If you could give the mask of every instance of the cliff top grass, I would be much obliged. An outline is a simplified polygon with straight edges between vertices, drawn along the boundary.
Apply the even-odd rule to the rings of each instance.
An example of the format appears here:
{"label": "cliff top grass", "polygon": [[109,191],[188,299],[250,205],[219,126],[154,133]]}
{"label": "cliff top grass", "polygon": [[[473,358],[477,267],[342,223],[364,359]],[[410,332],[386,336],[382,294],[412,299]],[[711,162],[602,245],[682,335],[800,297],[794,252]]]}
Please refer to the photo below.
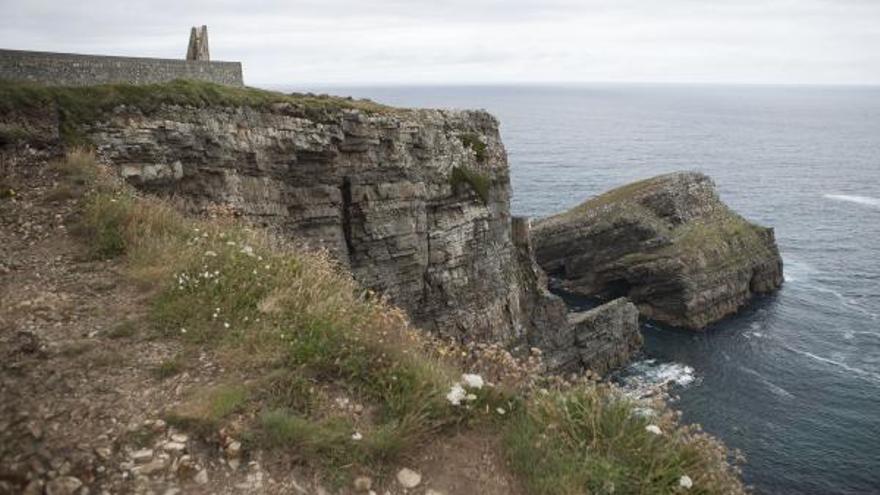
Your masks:
{"label": "cliff top grass", "polygon": [[[198,219],[184,217],[163,200],[140,196],[97,165],[91,152],[73,151],[56,167],[81,194],[79,233],[97,258],[122,257],[129,278],[149,295],[149,322],[154,338],[180,340],[192,354],[208,351],[220,358],[228,372],[167,413],[168,422],[209,438],[222,428],[233,427],[243,437],[246,451],[268,450],[292,454],[317,470],[322,479],[344,483],[362,473],[383,478],[411,454],[451,435],[475,431],[498,438],[510,468],[530,494],[611,493],[743,493],[743,489],[722,445],[695,428],[678,426],[674,415],[659,405],[650,414],[609,386],[582,383],[541,389],[478,385],[473,376],[464,378],[460,364],[436,342],[410,326],[405,316],[371,291],[361,288],[325,254],[297,250],[280,240],[228,218]],[[182,371],[187,361],[173,357],[156,369],[155,379],[160,380]],[[337,405],[340,394],[364,406],[363,413],[354,415]],[[132,331],[120,328],[120,339]]]}
{"label": "cliff top grass", "polygon": [[212,106],[268,108],[277,104],[289,104],[301,110],[305,115],[318,116],[324,113],[344,109],[358,110],[369,113],[381,113],[393,111],[392,107],[381,105],[371,101],[324,95],[285,93],[246,87],[231,87],[208,82],[185,80],[177,80],[166,83],[140,85],[126,84],[106,84],[90,86],[48,86],[0,80],[0,115],[15,112],[41,111],[56,105],[61,119],[61,133],[69,143],[77,143],[82,141],[77,129],[81,124],[96,121],[103,115],[121,105],[133,106],[145,112],[153,112],[163,105],[176,105],[198,107],[208,107]]}
{"label": "cliff top grass", "polygon": [[605,212],[609,206],[623,210],[631,210],[635,213],[641,215],[648,211],[636,201],[642,196],[655,190],[670,187],[674,184],[698,181],[709,181],[708,177],[702,174],[694,172],[675,172],[637,181],[615,188],[593,197],[566,211],[539,220],[539,227],[544,228],[553,227],[565,223],[591,218]]}

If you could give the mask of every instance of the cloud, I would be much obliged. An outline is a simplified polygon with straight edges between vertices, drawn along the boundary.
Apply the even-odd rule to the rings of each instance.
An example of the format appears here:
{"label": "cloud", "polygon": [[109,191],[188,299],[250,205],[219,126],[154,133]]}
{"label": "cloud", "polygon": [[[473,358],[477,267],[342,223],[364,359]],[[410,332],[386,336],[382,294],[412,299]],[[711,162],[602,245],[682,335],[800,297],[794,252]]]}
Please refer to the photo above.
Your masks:
{"label": "cloud", "polygon": [[209,24],[212,54],[216,59],[243,60],[248,83],[417,83],[647,81],[791,83],[880,83],[880,23],[880,2],[869,0],[595,0],[328,0],[182,1],[122,2],[116,1],[66,2],[42,0],[1,0],[0,47],[143,56],[183,57],[190,25]]}

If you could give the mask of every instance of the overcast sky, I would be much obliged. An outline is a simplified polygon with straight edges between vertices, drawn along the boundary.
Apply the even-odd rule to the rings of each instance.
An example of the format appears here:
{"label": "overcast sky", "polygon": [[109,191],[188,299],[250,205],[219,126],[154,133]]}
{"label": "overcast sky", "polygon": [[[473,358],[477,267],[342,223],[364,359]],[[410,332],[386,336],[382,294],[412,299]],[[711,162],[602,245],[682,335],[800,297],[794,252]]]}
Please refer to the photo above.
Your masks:
{"label": "overcast sky", "polygon": [[247,84],[490,83],[627,81],[632,82],[698,82],[880,84],[880,0],[269,0],[215,1],[155,0],[143,3],[119,0],[0,0],[0,48],[183,58],[191,25],[208,24],[211,53],[215,60],[242,60]]}

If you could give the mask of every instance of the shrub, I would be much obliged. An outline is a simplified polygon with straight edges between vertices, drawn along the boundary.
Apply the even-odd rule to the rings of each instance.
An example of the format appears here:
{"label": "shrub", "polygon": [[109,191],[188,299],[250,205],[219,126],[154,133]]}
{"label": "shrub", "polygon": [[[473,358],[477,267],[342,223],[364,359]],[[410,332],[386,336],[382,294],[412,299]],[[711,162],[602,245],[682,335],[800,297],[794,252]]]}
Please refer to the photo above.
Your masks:
{"label": "shrub", "polygon": [[[686,475],[694,481],[694,488],[688,493],[743,493],[737,474],[727,463],[726,451],[719,443],[692,428],[681,428],[675,422],[671,413],[648,418],[637,411],[636,405],[611,388],[604,386],[582,386],[533,398],[525,409],[518,411],[507,428],[505,442],[513,469],[523,477],[531,494],[619,493],[665,494],[677,492],[680,478]],[[649,432],[648,425],[659,428],[660,434]]]}
{"label": "shrub", "polygon": [[459,138],[464,145],[474,151],[477,162],[484,162],[488,156],[486,143],[481,140],[480,136],[474,133],[467,133],[459,136]]}
{"label": "shrub", "polygon": [[491,180],[487,175],[464,166],[460,166],[453,168],[450,178],[450,183],[455,189],[461,184],[467,184],[478,196],[484,204],[487,204],[489,199],[489,190],[491,186]]}

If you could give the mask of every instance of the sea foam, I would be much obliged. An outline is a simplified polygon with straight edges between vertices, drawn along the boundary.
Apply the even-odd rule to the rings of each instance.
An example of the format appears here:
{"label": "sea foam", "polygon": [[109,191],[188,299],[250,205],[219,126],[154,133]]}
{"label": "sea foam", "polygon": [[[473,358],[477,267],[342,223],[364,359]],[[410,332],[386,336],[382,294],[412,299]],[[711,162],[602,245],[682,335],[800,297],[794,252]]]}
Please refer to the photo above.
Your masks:
{"label": "sea foam", "polygon": [[837,194],[826,194],[823,196],[827,199],[849,202],[877,208],[880,208],[880,199],[866,196]]}

